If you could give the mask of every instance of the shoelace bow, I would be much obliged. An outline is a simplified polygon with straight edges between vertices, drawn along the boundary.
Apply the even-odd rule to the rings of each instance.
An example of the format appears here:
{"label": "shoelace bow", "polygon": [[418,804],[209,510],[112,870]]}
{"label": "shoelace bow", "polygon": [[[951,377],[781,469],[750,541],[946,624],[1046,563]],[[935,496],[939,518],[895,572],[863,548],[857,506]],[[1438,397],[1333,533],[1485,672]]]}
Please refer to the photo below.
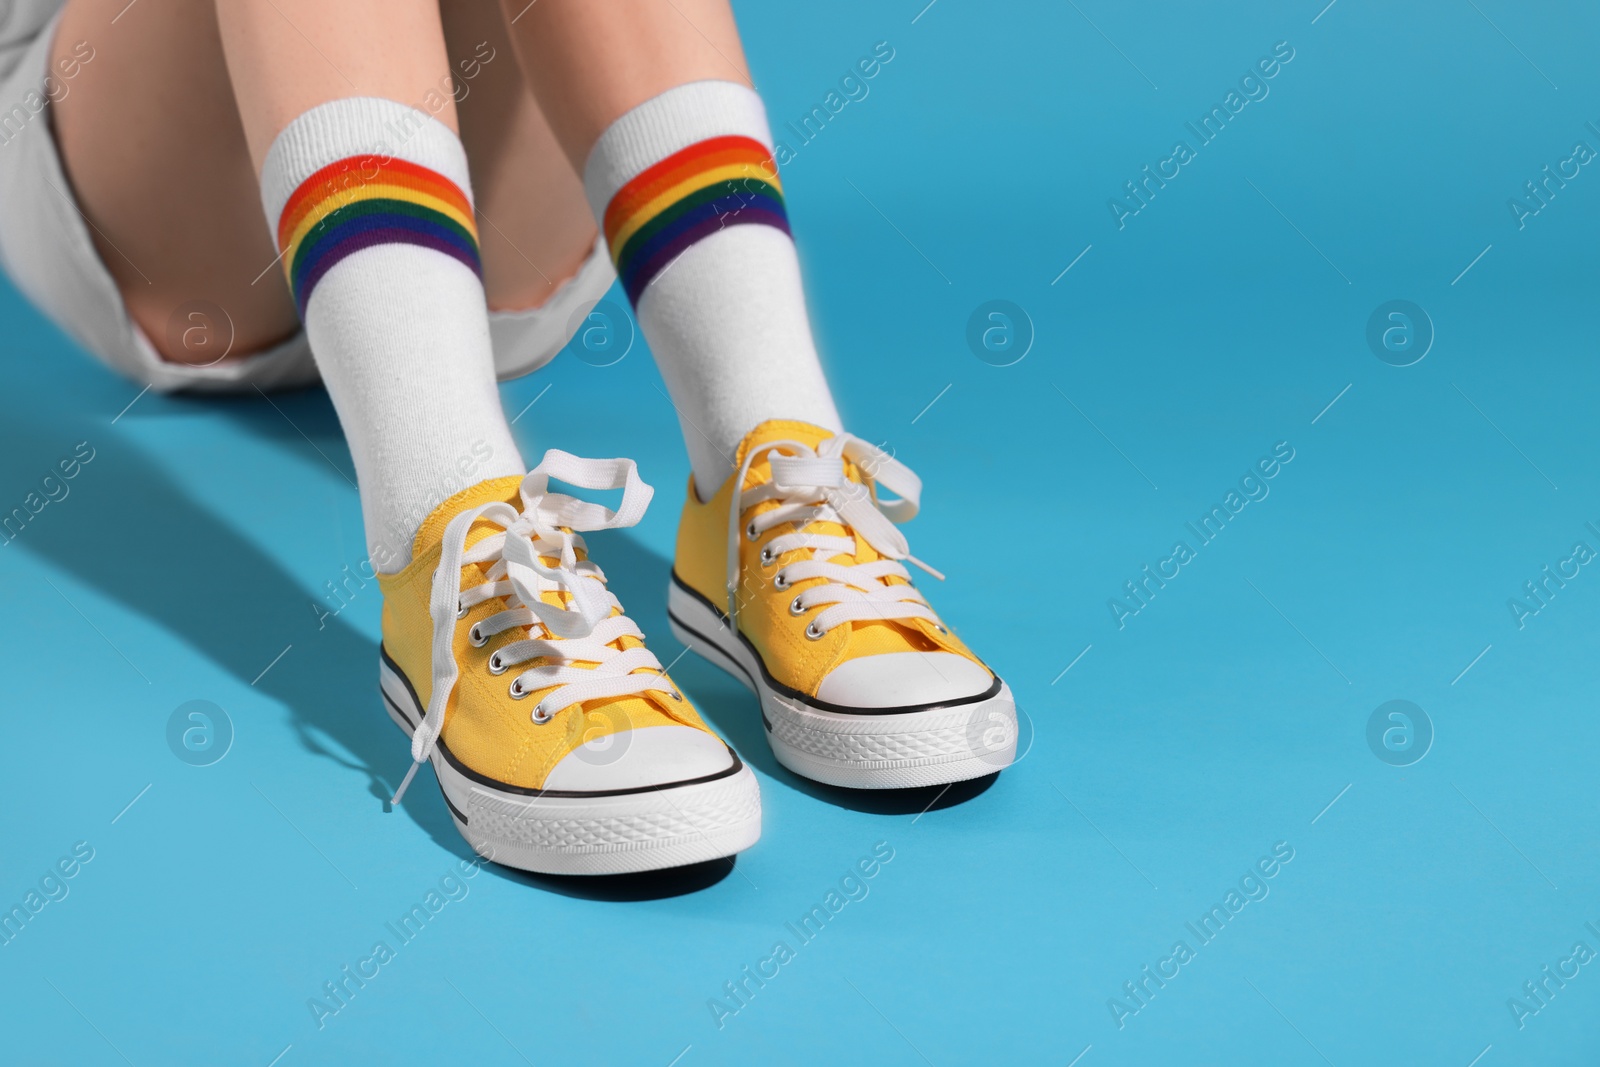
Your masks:
{"label": "shoelace bow", "polygon": [[[519,627],[530,627],[527,638],[507,644],[490,656],[489,672],[500,675],[512,666],[535,659],[545,662],[519,673],[509,684],[513,699],[554,686],[531,711],[533,721],[543,725],[563,709],[592,700],[660,692],[681,700],[657,658],[641,645],[623,651],[613,645],[622,637],[644,638],[640,629],[622,613],[598,566],[575,555],[585,545],[578,532],[634,526],[642,517],[654,492],[639,476],[634,462],[626,459],[586,459],[552,448],[520,484],[521,512],[506,502],[489,502],[456,514],[446,527],[430,592],[432,688],[426,714],[412,738],[413,763],[391,801],[397,805],[422,763],[429,758],[442,730],[444,714],[459,675],[453,647],[456,624],[472,607],[498,597],[506,598],[507,608],[473,625],[469,640],[479,648],[495,635]],[[547,490],[552,477],[587,490],[624,489],[618,510]],[[462,567],[492,561],[481,584],[462,590]],[[502,528],[467,548],[468,532],[479,519]],[[568,593],[568,608],[547,604],[542,595],[552,591]],[[546,566],[540,557],[555,557],[557,566]]]}
{"label": "shoelace bow", "polygon": [[[921,479],[886,452],[850,434],[840,434],[823,441],[816,449],[792,440],[769,441],[748,451],[734,483],[742,488],[729,512],[727,585],[729,618],[735,623],[738,605],[740,525],[751,542],[778,525],[793,523],[793,530],[775,537],[763,547],[762,564],[769,564],[790,551],[809,550],[809,556],[783,565],[772,578],[779,591],[809,579],[823,578],[826,582],[808,588],[791,600],[790,613],[799,616],[816,607],[825,608],[807,625],[806,636],[816,640],[843,622],[920,618],[942,627],[937,615],[913,585],[886,583],[888,577],[911,580],[901,561],[909,562],[942,581],[942,574],[910,554],[907,540],[894,523],[910,521],[919,509]],[[742,490],[751,466],[763,455],[768,455],[772,478],[755,488]],[[848,536],[808,532],[816,522],[845,526]],[[858,564],[859,540],[871,546],[882,559]],[[744,513],[769,500],[779,504],[744,520]],[[845,462],[854,464],[863,481],[849,479]],[[896,494],[896,500],[879,497],[878,486]]]}

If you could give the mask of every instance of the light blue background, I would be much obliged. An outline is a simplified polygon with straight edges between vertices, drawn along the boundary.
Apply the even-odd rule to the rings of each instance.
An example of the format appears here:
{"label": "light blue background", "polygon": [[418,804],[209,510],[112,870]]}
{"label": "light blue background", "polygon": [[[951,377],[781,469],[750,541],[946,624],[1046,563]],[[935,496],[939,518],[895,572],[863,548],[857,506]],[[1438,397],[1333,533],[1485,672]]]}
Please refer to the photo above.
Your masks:
{"label": "light blue background", "polygon": [[[1112,4],[842,3],[739,5],[751,61],[777,127],[809,110],[880,40],[895,57],[783,173],[821,342],[851,428],[892,446],[928,483],[913,550],[949,573],[934,602],[1010,682],[1034,730],[1030,752],[986,790],[884,800],[811,786],[774,765],[747,692],[691,655],[674,672],[761,776],[766,831],[726,877],[602,888],[487,869],[320,1031],[305,1004],[467,855],[430,781],[390,815],[380,802],[409,759],[374,690],[379,594],[371,585],[320,632],[311,605],[364,551],[350,459],[322,393],[191,401],[136,396],[4,288],[0,510],[10,510],[81,440],[96,457],[0,557],[7,771],[0,780],[0,902],[9,907],[80,839],[95,856],[0,955],[6,1060],[79,1064],[445,1062],[626,1064],[1006,1063],[1583,1064],[1600,1055],[1600,966],[1590,964],[1519,1030],[1506,1003],[1600,924],[1595,798],[1600,578],[1585,568],[1520,630],[1506,602],[1598,525],[1594,283],[1600,177],[1588,166],[1520,231],[1505,203],[1600,121],[1600,11],[1570,2]],[[516,425],[524,450],[637,455],[659,501],[636,531],[594,539],[595,553],[664,661],[676,656],[662,601],[686,459],[643,343],[618,365],[597,369],[570,356],[503,391],[510,412],[550,389]],[[1120,631],[1106,604],[1281,440],[1296,451],[1269,488]],[[1295,59],[1123,230],[1105,204],[1282,40]],[[1121,1030],[1106,1005],[1280,840],[1295,858]],[[707,1006],[880,841],[895,859],[721,1030]],[[1024,307],[1037,336],[1026,359],[1003,369],[978,360],[964,341],[969,312],[996,297]],[[1387,366],[1363,339],[1372,309],[1398,297],[1426,308],[1437,338],[1420,364]],[[168,715],[194,698],[226,708],[237,734],[224,760],[192,768],[167,748]],[[1394,768],[1367,748],[1368,715],[1396,697],[1423,707],[1437,734],[1424,760]]]}

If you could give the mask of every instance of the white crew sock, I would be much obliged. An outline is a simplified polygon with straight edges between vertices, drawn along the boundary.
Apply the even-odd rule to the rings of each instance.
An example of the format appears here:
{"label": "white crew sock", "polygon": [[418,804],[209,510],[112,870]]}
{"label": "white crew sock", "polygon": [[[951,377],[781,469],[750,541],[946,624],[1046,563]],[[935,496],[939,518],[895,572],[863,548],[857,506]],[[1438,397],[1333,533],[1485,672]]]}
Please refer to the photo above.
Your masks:
{"label": "white crew sock", "polygon": [[838,432],[840,420],[818,359],[807,315],[796,252],[788,230],[764,106],[755,92],[737,83],[704,80],[671,89],[622,115],[600,136],[585,166],[585,188],[678,413],[700,496],[709,498],[733,472],[733,456],[740,439],[762,422],[774,418],[804,420]]}
{"label": "white crew sock", "polygon": [[465,153],[457,136],[441,123],[403,104],[380,98],[354,97],[322,104],[295,118],[272,143],[261,174],[262,196],[322,379],[336,408],[356,466],[368,547],[374,567],[391,574],[410,561],[414,534],[427,514],[456,491],[489,478],[526,472],[506,421],[496,385]]}

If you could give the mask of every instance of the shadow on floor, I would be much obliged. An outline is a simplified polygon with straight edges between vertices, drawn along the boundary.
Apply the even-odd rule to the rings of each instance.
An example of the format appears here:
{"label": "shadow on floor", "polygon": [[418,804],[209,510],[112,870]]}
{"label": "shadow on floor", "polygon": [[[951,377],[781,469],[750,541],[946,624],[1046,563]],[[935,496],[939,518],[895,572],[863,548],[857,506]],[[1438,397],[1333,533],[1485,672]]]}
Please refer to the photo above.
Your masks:
{"label": "shadow on floor", "polygon": [[[364,775],[370,803],[386,801],[409,759],[405,738],[383,715],[376,686],[377,644],[338,617],[317,618],[309,589],[214,512],[187,494],[136,444],[108,429],[103,418],[82,417],[67,409],[18,396],[0,431],[0,478],[8,484],[38,484],[40,441],[89,441],[96,450],[92,462],[74,482],[60,514],[41,513],[37,532],[25,527],[12,546],[40,558],[163,629],[242,681],[288,708],[292,726],[306,751]],[[469,855],[435,788],[413,790],[403,807],[436,840],[459,855]],[[304,424],[317,424],[316,401],[302,401]],[[239,409],[252,406],[247,399],[225,402]],[[182,679],[157,679],[158,683],[181,687]]]}
{"label": "shadow on floor", "polygon": [[[187,494],[142,447],[107,427],[104,416],[79,414],[46,397],[13,396],[13,417],[0,424],[0,483],[33,486],[43,474],[40,442],[90,442],[96,453],[81,477],[73,481],[61,514],[42,513],[40,530],[24,529],[14,544],[171,634],[210,661],[284,706],[304,750],[366,776],[366,802],[385,805],[409,759],[406,740],[383,713],[376,685],[377,643],[338,616],[317,618],[312,591],[215,512]],[[313,457],[319,452],[331,465],[349,475],[349,459],[333,409],[322,390],[313,389],[258,398],[152,398],[140,402],[178,408],[222,406],[248,434]],[[677,896],[709,887],[732,873],[732,861],[719,860],[670,871],[600,878],[542,876],[492,865],[488,868],[506,878],[557,893],[603,901],[641,900]],[[442,848],[461,858],[472,857],[427,770],[401,806]],[[181,687],[183,680],[167,678],[159,683]]]}
{"label": "shadow on floor", "polygon": [[633,902],[662,899],[690,894],[718,884],[732,873],[737,861],[735,857],[714,860],[663,870],[614,875],[545,875],[504,867],[496,869],[507,879],[566,896],[602,902]]}
{"label": "shadow on floor", "polygon": [[[96,450],[91,476],[72,483],[75,511],[68,521],[50,521],[48,536],[19,536],[15,544],[169,632],[237,678],[282,704],[305,750],[363,774],[371,801],[385,803],[407,764],[406,740],[383,715],[375,682],[377,643],[337,617],[317,618],[310,590],[217,514],[187,494],[138,444],[108,428],[103,417],[78,414],[42,397],[13,396],[13,417],[0,426],[0,478],[10,484],[34,484],[41,441],[90,441]],[[776,780],[823,801],[860,811],[887,814],[915,813],[963,802],[986,789],[992,778],[949,788],[879,791],[840,789],[811,782],[779,766],[767,745],[755,699],[742,685],[694,655],[684,655],[673,670],[711,722],[746,760]],[[321,458],[353,480],[336,413],[320,388],[260,397],[148,400],[181,410],[190,405],[221,406],[246,431],[265,441]],[[589,539],[614,588],[666,664],[683,651],[666,626],[665,598],[670,562],[625,532],[604,532]],[[496,867],[507,878],[554,892],[609,902],[678,896],[714,885],[734,870],[732,861],[713,861],[673,871],[599,878],[543,876]],[[410,790],[402,807],[436,842],[456,856],[470,857],[434,785]]]}

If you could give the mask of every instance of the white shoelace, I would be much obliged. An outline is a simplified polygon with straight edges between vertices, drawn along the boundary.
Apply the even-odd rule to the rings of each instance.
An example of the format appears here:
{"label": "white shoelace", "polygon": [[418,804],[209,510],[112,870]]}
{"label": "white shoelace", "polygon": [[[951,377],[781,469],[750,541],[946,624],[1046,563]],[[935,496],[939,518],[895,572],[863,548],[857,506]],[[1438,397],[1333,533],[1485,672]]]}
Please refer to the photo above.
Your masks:
{"label": "white shoelace", "polygon": [[[742,487],[753,463],[770,453],[771,480],[740,494],[731,510],[728,531],[728,615],[737,624],[741,522],[745,522],[743,535],[753,542],[764,532],[789,522],[795,528],[763,545],[762,564],[769,564],[790,551],[809,550],[808,556],[781,566],[772,579],[778,591],[810,578],[827,580],[796,595],[789,608],[796,617],[818,607],[825,608],[807,625],[806,637],[816,640],[844,622],[923,618],[944,630],[938,617],[914,586],[883,581],[890,576],[910,581],[909,571],[897,561],[908,561],[942,581],[943,575],[910,554],[907,540],[894,524],[914,518],[919,506],[921,479],[886,452],[850,434],[840,434],[823,441],[816,449],[792,440],[769,441],[748,451],[734,483]],[[806,532],[814,522],[845,526],[851,537]],[[885,558],[867,563],[855,563],[859,538]],[[745,521],[744,512],[769,500],[779,503]],[[853,462],[865,482],[851,481],[846,474],[845,461]],[[876,490],[880,486],[896,494],[898,499],[881,499]]]}
{"label": "white shoelace", "polygon": [[[509,607],[473,625],[469,640],[479,648],[495,635],[517,627],[530,627],[528,637],[502,647],[489,657],[489,673],[502,675],[512,666],[537,658],[547,661],[516,675],[508,690],[515,700],[555,685],[530,712],[534,723],[545,724],[563,709],[592,700],[660,692],[682,701],[655,656],[641,646],[622,651],[612,645],[621,637],[644,637],[606,587],[603,572],[593,562],[575,558],[584,543],[578,532],[634,526],[644,514],[654,491],[638,477],[635,462],[625,459],[585,459],[552,448],[520,484],[521,512],[505,502],[489,502],[456,514],[446,527],[429,599],[433,624],[432,687],[426,715],[412,737],[413,763],[390,803],[398,804],[421,764],[428,759],[442,730],[444,714],[460,672],[452,649],[457,622],[474,606],[504,596]],[[551,477],[588,490],[624,489],[618,511],[547,489]],[[493,561],[482,583],[463,591],[461,584],[463,566]],[[503,528],[466,548],[471,525],[480,518]],[[554,590],[570,594],[568,609],[545,603],[541,595]],[[540,556],[557,557],[556,567],[545,567]]]}

